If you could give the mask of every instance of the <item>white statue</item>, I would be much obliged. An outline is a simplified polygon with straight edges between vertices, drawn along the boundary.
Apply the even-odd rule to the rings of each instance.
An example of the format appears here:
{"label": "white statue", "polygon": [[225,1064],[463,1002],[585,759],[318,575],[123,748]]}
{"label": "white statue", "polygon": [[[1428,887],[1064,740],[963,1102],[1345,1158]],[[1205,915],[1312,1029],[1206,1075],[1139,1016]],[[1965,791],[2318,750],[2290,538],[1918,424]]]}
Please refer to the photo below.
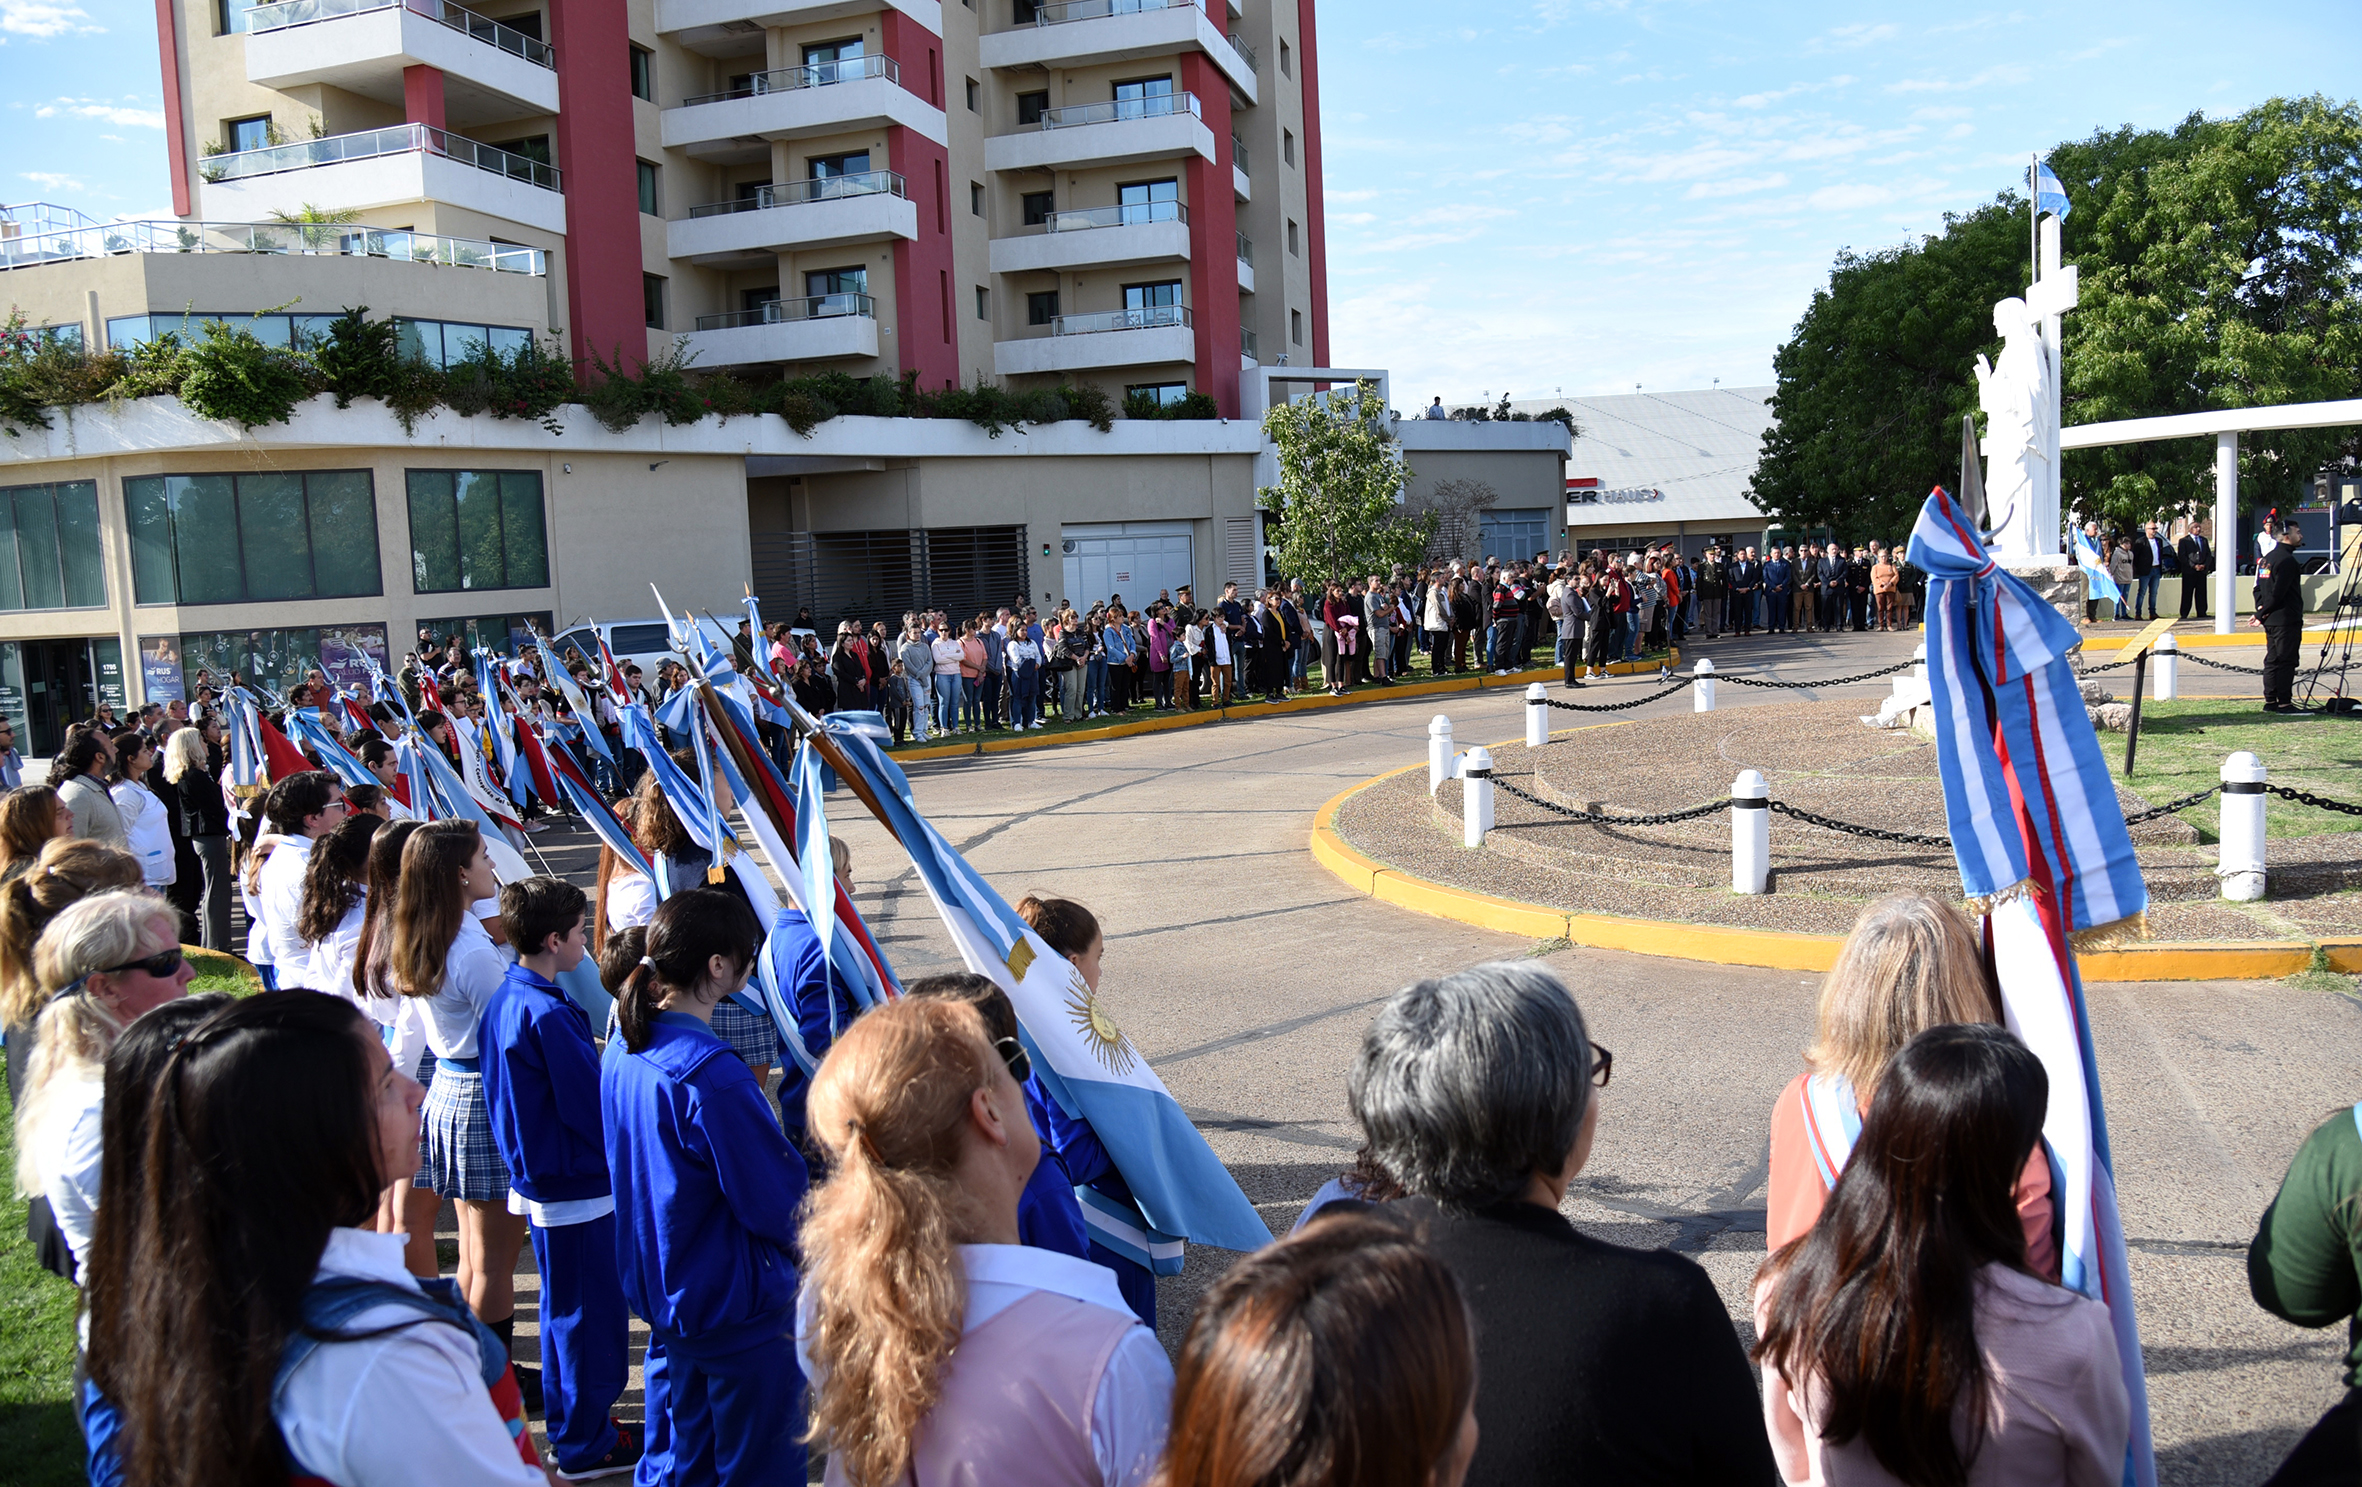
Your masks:
{"label": "white statue", "polygon": [[2050,359],[2042,342],[2039,324],[2024,300],[2013,297],[1996,302],[1993,312],[1995,328],[2006,340],[1996,367],[1980,354],[1976,367],[1980,406],[1987,418],[1984,446],[1986,456],[1985,491],[1989,519],[1996,524],[1990,551],[2005,562],[2054,556],[2058,550],[2055,516],[2044,526],[2045,496],[2057,490],[2058,435]]}

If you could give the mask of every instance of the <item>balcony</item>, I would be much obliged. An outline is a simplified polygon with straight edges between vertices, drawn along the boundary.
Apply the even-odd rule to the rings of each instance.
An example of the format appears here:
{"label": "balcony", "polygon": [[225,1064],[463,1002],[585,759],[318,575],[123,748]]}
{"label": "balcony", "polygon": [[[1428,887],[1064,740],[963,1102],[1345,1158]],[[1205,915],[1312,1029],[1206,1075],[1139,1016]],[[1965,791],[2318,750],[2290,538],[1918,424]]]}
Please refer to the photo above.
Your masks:
{"label": "balcony", "polygon": [[948,142],[944,114],[901,86],[897,62],[883,55],[754,73],[745,86],[689,99],[681,106],[663,111],[661,140],[666,147],[683,149],[694,158],[720,163],[749,163],[769,159],[768,141],[826,135],[897,126],[910,128],[940,145]]}
{"label": "balcony", "polygon": [[1237,94],[1250,106],[1257,102],[1256,68],[1249,54],[1215,27],[1205,13],[1203,0],[1044,0],[1035,7],[1034,23],[980,37],[981,62],[986,68],[1028,71],[1122,63],[1164,57],[1191,50],[1202,51],[1220,68]]}
{"label": "balcony", "polygon": [[0,240],[0,271],[46,264],[134,254],[259,254],[377,258],[540,277],[547,276],[546,254],[540,249],[488,241],[341,224],[186,222],[163,219],[111,223]]}
{"label": "balcony", "polygon": [[716,59],[762,55],[765,47],[764,29],[837,21],[892,10],[910,17],[939,38],[942,33],[942,0],[656,0],[655,31],[694,52]]}
{"label": "balcony", "polygon": [[1230,138],[1233,148],[1233,175],[1234,195],[1237,201],[1251,201],[1251,188],[1248,151],[1244,141],[1234,133]]}
{"label": "balcony", "polygon": [[210,157],[200,160],[203,214],[209,218],[254,220],[301,213],[308,207],[340,211],[435,202],[556,233],[567,231],[559,169],[428,126],[412,124]]}
{"label": "balcony", "polygon": [[697,317],[696,330],[676,338],[684,352],[693,353],[696,366],[708,368],[877,356],[879,339],[873,298],[865,294],[835,294],[777,301],[752,310]]}
{"label": "balcony", "polygon": [[1038,125],[986,139],[986,168],[996,171],[1034,171],[1086,165],[1106,166],[1136,164],[1195,154],[1210,162],[1216,158],[1214,134],[1202,121],[1200,101],[1193,93],[1082,104],[1046,110]]}
{"label": "balcony", "polygon": [[1236,233],[1236,266],[1239,288],[1242,292],[1253,293],[1255,288],[1253,260],[1253,244],[1242,230]]}
{"label": "balcony", "polygon": [[1098,369],[1193,362],[1196,354],[1191,312],[1187,306],[1160,306],[1054,317],[1039,335],[994,343],[995,374],[1062,373]]}
{"label": "balcony", "polygon": [[246,71],[249,82],[278,90],[326,84],[399,110],[404,104],[403,69],[417,64],[437,67],[444,73],[446,120],[459,127],[532,114],[555,114],[560,106],[553,51],[543,43],[446,0],[285,0],[247,11]]}
{"label": "balcony", "polygon": [[989,270],[996,274],[1065,270],[1188,259],[1190,252],[1186,207],[1176,200],[1052,212],[1040,234],[994,239],[989,246]]}
{"label": "balcony", "polygon": [[1241,348],[1242,370],[1248,367],[1259,365],[1257,339],[1253,331],[1242,327],[1240,334]]}
{"label": "balcony", "polygon": [[709,267],[750,265],[778,252],[834,247],[892,239],[916,240],[918,235],[916,205],[908,199],[903,175],[879,171],[764,187],[751,198],[692,207],[689,218],[668,223],[669,256]]}

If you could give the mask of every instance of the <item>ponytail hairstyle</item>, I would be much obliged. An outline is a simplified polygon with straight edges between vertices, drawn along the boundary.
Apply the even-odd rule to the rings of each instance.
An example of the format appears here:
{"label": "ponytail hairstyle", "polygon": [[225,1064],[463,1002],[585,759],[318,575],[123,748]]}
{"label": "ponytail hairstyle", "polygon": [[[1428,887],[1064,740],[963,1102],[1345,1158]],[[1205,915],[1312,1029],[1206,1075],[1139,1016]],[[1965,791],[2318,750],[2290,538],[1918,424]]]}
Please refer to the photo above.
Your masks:
{"label": "ponytail hairstyle", "polygon": [[328,939],[364,892],[372,839],[377,828],[385,823],[370,815],[352,815],[341,821],[315,843],[306,863],[296,927],[306,945],[316,945]]}
{"label": "ponytail hairstyle", "polygon": [[474,821],[448,820],[424,824],[403,846],[399,885],[388,930],[387,963],[390,983],[397,992],[411,997],[432,997],[441,990],[448,954],[469,908],[460,877],[483,846],[479,828]]}
{"label": "ponytail hairstyle", "polygon": [[142,888],[145,884],[137,857],[84,838],[58,838],[43,844],[32,866],[17,877],[0,884],[0,1025],[12,1031],[27,1027],[42,1010],[46,999],[35,975],[34,950],[42,930],[63,910],[91,893]]}
{"label": "ponytail hairstyle", "polygon": [[830,1178],[810,1193],[800,1235],[808,1297],[815,1298],[810,1347],[817,1374],[810,1439],[823,1441],[853,1487],[886,1487],[907,1473],[915,1433],[940,1396],[942,1369],[961,1337],[966,1297],[954,1232],[967,1203],[954,1178],[973,1093],[994,1083],[1004,1066],[987,1045],[987,1028],[975,1005],[951,996],[907,996],[867,1012],[840,1034],[812,1084],[807,1103],[808,1129],[834,1166]]}
{"label": "ponytail hairstyle", "polygon": [[647,926],[639,924],[614,933],[606,938],[603,946],[596,956],[602,988],[619,1001],[624,989],[646,952]]}
{"label": "ponytail hairstyle", "polygon": [[[654,1015],[674,1000],[692,993],[705,981],[710,958],[719,955],[731,964],[736,976],[752,966],[764,935],[754,913],[739,896],[713,889],[700,888],[675,894],[659,906],[641,941],[641,956],[627,968],[616,994],[618,1021],[628,1049],[636,1053],[649,1044]],[[601,963],[603,984],[608,984],[607,969],[621,958],[614,953],[628,938],[619,935]]]}
{"label": "ponytail hairstyle", "polygon": [[1088,909],[1070,900],[1040,897],[1029,893],[1016,907],[1016,914],[1058,954],[1071,957],[1084,955],[1103,938],[1100,924]]}
{"label": "ponytail hairstyle", "polygon": [[398,895],[402,855],[409,837],[423,824],[412,819],[383,824],[371,839],[366,871],[364,920],[353,963],[352,990],[359,995],[382,998],[394,995],[386,962],[391,936],[387,927]]}

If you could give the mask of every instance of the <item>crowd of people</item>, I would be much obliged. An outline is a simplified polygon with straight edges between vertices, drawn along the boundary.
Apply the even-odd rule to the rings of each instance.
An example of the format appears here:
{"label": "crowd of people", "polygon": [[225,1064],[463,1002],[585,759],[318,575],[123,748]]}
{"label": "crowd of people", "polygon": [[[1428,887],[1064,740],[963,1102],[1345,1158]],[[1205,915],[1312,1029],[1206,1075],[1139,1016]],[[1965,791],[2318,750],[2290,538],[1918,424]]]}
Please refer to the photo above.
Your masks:
{"label": "crowd of people", "polygon": [[[1708,1275],[1687,1257],[1597,1240],[1564,1216],[1599,1134],[1616,1063],[1561,980],[1534,961],[1479,966],[1405,986],[1378,1010],[1346,1081],[1363,1148],[1275,1244],[1239,1259],[1199,1299],[1172,1358],[1157,1342],[1155,1280],[1090,1240],[1075,1185],[1124,1192],[1102,1146],[1043,1086],[1002,990],[981,975],[933,976],[866,1010],[836,981],[794,909],[768,928],[725,886],[658,894],[608,852],[592,892],[550,876],[496,884],[477,826],[361,816],[332,778],[299,773],[270,787],[252,936],[273,944],[275,990],[190,998],[181,917],[133,850],[87,836],[55,790],[24,785],[0,801],[0,989],[22,1190],[40,1200],[48,1263],[83,1287],[77,1395],[97,1482],[528,1483],[635,1473],[642,1483],[801,1483],[814,1450],[836,1484],[967,1481],[1211,1487],[1495,1483],[2118,1483],[2133,1422],[2105,1308],[2061,1288],[2058,1180],[2042,1140],[2044,1068],[2007,1029],[1976,939],[1957,906],[1901,894],[1866,908],[1821,990],[1813,1045],[1775,1106],[1752,1358]],[[2341,1110],[2306,1142],[2249,1252],[2258,1303],[2305,1326],[2362,1311],[2362,1113]],[[2360,1393],[2348,1393],[2273,1481],[2354,1481]],[[1095,987],[1106,938],[1083,905],[1036,896],[1020,914]],[[661,792],[643,787],[620,811],[660,874],[698,865]],[[538,1357],[513,1361],[514,1269],[529,1241],[540,1283]],[[647,1324],[644,1426],[618,1421],[631,1316]],[[740,1005],[758,975],[792,988],[795,1036]],[[562,984],[589,961],[615,1002],[604,1029]],[[431,1231],[442,1198],[459,1212],[456,1274],[439,1262]]]}

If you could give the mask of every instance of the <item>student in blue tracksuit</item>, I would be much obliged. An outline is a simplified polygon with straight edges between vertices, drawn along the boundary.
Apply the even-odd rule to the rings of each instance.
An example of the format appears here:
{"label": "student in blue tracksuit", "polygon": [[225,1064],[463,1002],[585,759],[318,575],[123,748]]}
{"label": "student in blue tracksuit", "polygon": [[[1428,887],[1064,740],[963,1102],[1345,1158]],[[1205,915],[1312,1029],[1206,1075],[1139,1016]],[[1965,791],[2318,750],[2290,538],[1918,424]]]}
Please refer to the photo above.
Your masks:
{"label": "student in blue tracksuit", "polygon": [[[1026,1084],[1028,1103],[1036,1127],[1075,1185],[1087,1187],[1119,1204],[1136,1207],[1136,1199],[1093,1128],[1079,1116],[1072,1116],[1046,1094],[1036,1078]],[[1055,951],[1073,963],[1089,991],[1097,992],[1104,941],[1099,924],[1089,910],[1076,902],[1028,895],[1016,907],[1017,914]],[[1094,1238],[1087,1257],[1115,1272],[1125,1300],[1146,1326],[1157,1326],[1155,1274],[1134,1259],[1110,1249]]]}
{"label": "student in blue tracksuit", "polygon": [[[863,1010],[850,989],[832,975],[818,937],[804,911],[789,902],[780,909],[761,953],[796,1021],[798,1036],[814,1068],[824,1059],[836,1035]],[[793,1049],[787,1049],[777,1096],[781,1125],[809,1164],[816,1152],[806,1133],[805,1102],[811,1081]],[[850,891],[851,856],[842,838],[830,838],[833,875]]]}
{"label": "student in blue tracksuit", "polygon": [[803,1482],[807,1452],[799,1437],[803,1383],[791,1337],[799,1279],[793,1250],[799,1209],[809,1183],[807,1167],[782,1132],[751,1072],[710,1029],[713,1007],[746,985],[763,935],[742,899],[702,887],[672,895],[647,924],[610,938],[601,960],[602,980],[618,993],[619,1036],[608,1041],[601,1071],[601,1108],[616,1210],[618,1262],[625,1299],[651,1327],[644,1369],[648,1440],[635,1480],[644,1487]]}
{"label": "student in blue tracksuit", "polygon": [[548,1441],[561,1478],[581,1480],[629,1471],[642,1455],[642,1436],[617,1425],[607,1413],[626,1387],[628,1372],[628,1318],[617,1268],[615,1220],[601,1116],[599,1057],[587,1015],[554,980],[579,966],[586,951],[586,895],[560,878],[535,877],[504,885],[499,893],[503,927],[519,957],[487,1004],[479,1037],[482,1073],[494,1140],[511,1175],[510,1209],[531,1216],[530,1236],[541,1286],[541,1376]]}

